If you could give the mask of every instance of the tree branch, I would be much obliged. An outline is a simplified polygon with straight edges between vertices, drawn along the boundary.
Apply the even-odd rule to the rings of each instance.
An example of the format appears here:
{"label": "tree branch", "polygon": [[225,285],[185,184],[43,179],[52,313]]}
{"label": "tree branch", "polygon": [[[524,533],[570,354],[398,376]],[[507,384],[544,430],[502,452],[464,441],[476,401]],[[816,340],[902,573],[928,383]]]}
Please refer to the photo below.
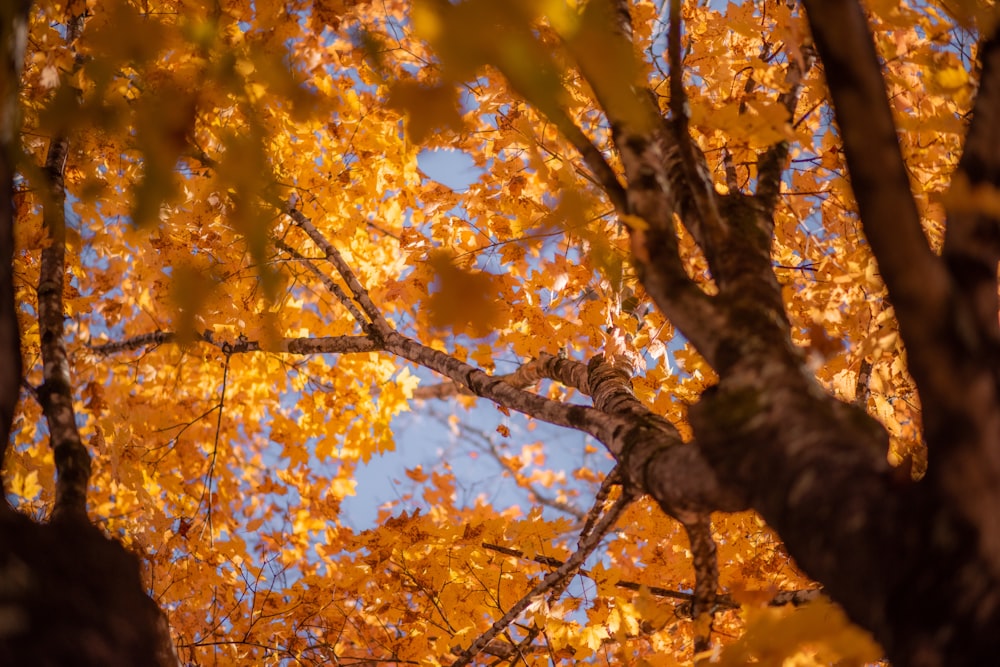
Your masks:
{"label": "tree branch", "polygon": [[[65,220],[66,195],[64,173],[69,150],[69,139],[60,134],[51,140],[42,172],[46,180],[43,213],[43,225],[48,245],[42,250],[37,293],[40,346],[43,365],[43,383],[38,393],[48,423],[57,477],[55,499],[52,510],[52,520],[69,519],[87,521],[87,497],[91,466],[90,456],[80,437],[75,421],[69,363],[65,344],[63,295],[65,276],[66,229]],[[82,15],[70,18],[67,29],[67,42],[72,42],[79,33],[83,19]]]}
{"label": "tree branch", "polygon": [[[365,328],[372,330],[368,333],[375,333],[383,338],[393,330],[379,309],[373,303],[367,290],[360,282],[339,251],[327,240],[304,214],[293,206],[289,206],[285,211],[293,220],[325,254],[327,258],[335,267],[348,286],[355,299],[371,321],[371,325]],[[362,319],[362,326],[365,326]]]}
{"label": "tree branch", "polygon": [[714,510],[735,511],[746,508],[748,501],[734,488],[721,484],[715,472],[702,455],[696,443],[685,443],[675,426],[663,417],[652,412],[633,395],[631,383],[634,370],[627,358],[619,356],[610,361],[599,355],[588,364],[589,382],[595,407],[603,412],[621,419],[623,426],[616,429],[612,441],[602,441],[619,462],[622,473],[628,482],[653,498],[667,514],[685,523],[695,523],[701,513]]}
{"label": "tree branch", "polygon": [[[235,354],[257,352],[286,353],[305,355],[310,354],[338,354],[379,351],[381,348],[367,336],[346,336],[306,338],[283,338],[269,343],[252,340],[241,337],[235,341],[218,341],[207,331],[196,336],[194,340],[208,343],[218,348],[225,354]],[[104,356],[172,343],[179,343],[184,340],[174,332],[157,331],[90,347],[91,352]]]}
{"label": "tree branch", "polygon": [[581,540],[580,546],[567,561],[548,574],[530,591],[515,604],[485,632],[481,635],[452,663],[451,667],[465,667],[501,632],[508,626],[538,597],[545,594],[579,569],[586,559],[600,543],[603,538],[612,527],[626,507],[632,502],[632,497],[625,492],[609,509],[588,535]]}
{"label": "tree branch", "polygon": [[476,395],[491,400],[500,405],[552,424],[583,431],[603,442],[612,440],[617,421],[593,408],[559,402],[517,388],[500,379],[435,349],[423,345],[396,332],[392,332],[385,338],[385,350],[446,376],[466,387]]}
{"label": "tree branch", "polygon": [[591,141],[572,120],[562,107],[548,110],[545,115],[574,147],[581,156],[593,175],[604,191],[618,214],[621,215],[628,211],[626,192],[618,177],[603,155]]}
{"label": "tree branch", "polygon": [[296,259],[300,260],[312,274],[319,278],[324,285],[341,303],[351,314],[354,319],[364,329],[370,325],[370,319],[361,312],[356,304],[331,277],[320,271],[318,267],[295,249],[280,239],[274,239],[275,246],[283,250]]}
{"label": "tree branch", "polygon": [[[627,214],[622,221],[628,223],[633,258],[645,289],[660,309],[711,364],[715,358],[719,332],[725,330],[725,321],[708,296],[687,274],[680,258],[674,217],[675,211],[701,246],[704,241],[697,211],[684,178],[677,144],[659,109],[655,96],[642,81],[631,81],[632,61],[631,20],[627,4],[621,0],[588,3],[585,21],[594,38],[606,42],[608,54],[595,54],[582,38],[569,45],[583,76],[590,85],[611,126],[613,140],[622,160],[627,182]],[[625,71],[626,81],[605,76],[608,57],[619,59]]]}
{"label": "tree branch", "polygon": [[[769,217],[773,214],[781,189],[781,178],[788,158],[789,142],[785,139],[774,144],[758,157],[757,164],[757,184],[755,196],[764,208],[764,213]],[[785,50],[788,56],[786,81],[791,87],[779,96],[778,101],[788,111],[790,123],[793,120],[805,77],[813,65],[815,58],[814,50],[811,46],[797,45],[786,45]]]}
{"label": "tree branch", "polygon": [[[566,386],[575,388],[587,395],[591,394],[587,383],[587,368],[585,364],[576,361],[542,353],[537,359],[533,359],[520,366],[512,373],[492,376],[520,389],[527,389],[546,379],[558,381]],[[414,391],[413,399],[443,399],[458,395],[473,395],[467,388],[453,380],[435,385],[421,386]]]}

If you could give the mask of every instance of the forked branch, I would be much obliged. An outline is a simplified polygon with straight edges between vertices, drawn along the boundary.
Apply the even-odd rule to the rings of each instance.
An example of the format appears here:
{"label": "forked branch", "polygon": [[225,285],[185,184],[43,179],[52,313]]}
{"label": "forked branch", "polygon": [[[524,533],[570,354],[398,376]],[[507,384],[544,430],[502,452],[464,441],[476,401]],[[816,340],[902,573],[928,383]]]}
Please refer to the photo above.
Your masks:
{"label": "forked branch", "polygon": [[587,535],[581,539],[579,547],[564,563],[548,574],[537,585],[510,608],[487,631],[483,633],[452,663],[451,667],[463,667],[471,662],[498,634],[502,632],[539,597],[547,593],[576,572],[582,565],[586,559],[599,545],[604,536],[609,532],[624,510],[632,501],[630,494],[623,494],[610,507]]}
{"label": "forked branch", "polygon": [[370,320],[361,311],[355,301],[351,299],[333,279],[322,271],[311,261],[306,258],[294,248],[281,239],[274,239],[275,246],[289,254],[294,258],[303,262],[307,269],[323,283],[327,290],[331,292],[351,314],[357,323],[364,329],[370,325]]}
{"label": "forked branch", "polygon": [[[781,179],[788,158],[789,144],[788,140],[782,140],[769,147],[757,160],[757,185],[755,196],[762,205],[767,216],[773,214],[781,189]],[[778,101],[787,110],[789,121],[793,120],[805,77],[811,69],[815,59],[814,49],[810,46],[798,45],[785,45],[788,61],[786,69],[786,83],[790,88],[779,96]]]}
{"label": "forked branch", "polygon": [[[539,357],[522,364],[512,373],[494,376],[517,388],[526,389],[535,385],[545,379],[555,380],[566,386],[575,388],[586,395],[590,394],[587,378],[587,370],[586,365],[576,361],[542,353]],[[472,395],[468,388],[454,382],[450,381],[434,385],[421,386],[415,390],[413,397],[417,399],[443,399],[458,395]]]}
{"label": "forked branch", "polygon": [[[360,282],[355,274],[338,249],[325,238],[313,224],[311,220],[295,207],[289,206],[286,211],[289,216],[310,238],[325,254],[327,258],[334,266],[346,283],[356,301],[370,320],[369,333],[383,337],[393,330],[382,313],[373,303],[367,290]],[[365,321],[361,320],[363,327]]]}

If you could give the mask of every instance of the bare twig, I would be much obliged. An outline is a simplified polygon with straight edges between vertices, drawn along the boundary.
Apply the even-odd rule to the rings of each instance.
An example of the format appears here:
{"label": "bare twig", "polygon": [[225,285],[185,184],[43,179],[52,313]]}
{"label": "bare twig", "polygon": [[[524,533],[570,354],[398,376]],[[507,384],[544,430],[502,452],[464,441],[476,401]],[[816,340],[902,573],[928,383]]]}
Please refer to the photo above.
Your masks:
{"label": "bare twig", "polygon": [[281,239],[274,239],[275,246],[283,250],[296,259],[301,261],[311,273],[320,279],[324,285],[341,303],[351,314],[355,320],[361,325],[363,329],[369,325],[370,319],[361,312],[356,304],[331,277],[322,272],[315,264]]}
{"label": "bare twig", "polygon": [[532,500],[539,504],[570,515],[579,520],[585,519],[584,512],[572,504],[551,496],[539,490],[530,480],[523,482],[517,479],[518,471],[506,461],[495,443],[488,441],[487,450],[492,458],[502,467],[529,493]]}
{"label": "bare twig", "polygon": [[354,298],[371,321],[369,334],[373,333],[380,337],[384,337],[393,331],[380,309],[375,306],[367,290],[361,283],[336,247],[326,239],[306,216],[300,211],[292,206],[285,211],[293,220],[325,254],[328,260],[332,263],[346,283]]}
{"label": "bare twig", "polygon": [[450,667],[462,667],[469,664],[494,638],[508,626],[538,597],[545,594],[566,578],[576,572],[612,527],[632,499],[631,495],[623,494],[608,510],[592,531],[583,541],[579,549],[564,563],[548,574],[530,591],[515,604],[485,632],[478,637],[458,658]]}
{"label": "bare twig", "polygon": [[[459,422],[457,426],[462,436],[470,440],[470,445],[489,455],[500,466],[509,473],[519,486],[529,493],[532,501],[570,515],[580,521],[584,519],[585,513],[570,502],[560,500],[543,492],[531,480],[520,475],[520,471],[510,463],[508,458],[497,444],[494,436],[482,430],[470,428],[467,424]],[[434,417],[444,419],[441,415],[435,414]]]}
{"label": "bare twig", "polygon": [[210,544],[214,544],[213,507],[212,490],[216,465],[218,456],[223,415],[225,408],[225,402],[231,354],[227,353],[225,359],[219,401],[217,405],[217,420],[213,445],[204,487],[198,505],[200,510],[201,503],[207,500],[206,510],[207,516],[205,527],[208,531]]}

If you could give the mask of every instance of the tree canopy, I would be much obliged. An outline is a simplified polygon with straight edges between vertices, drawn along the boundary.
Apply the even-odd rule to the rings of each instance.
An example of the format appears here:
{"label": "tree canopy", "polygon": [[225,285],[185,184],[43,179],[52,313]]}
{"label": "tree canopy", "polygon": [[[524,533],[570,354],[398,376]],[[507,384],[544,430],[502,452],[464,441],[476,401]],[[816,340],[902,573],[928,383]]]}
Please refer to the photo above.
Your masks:
{"label": "tree canopy", "polygon": [[[20,0],[2,3],[0,99],[0,412],[5,500],[0,516],[0,660],[51,664],[320,665],[612,664],[983,665],[1000,652],[1000,334],[997,295],[1000,221],[1000,41],[990,0],[760,0],[737,3],[647,0]],[[345,511],[365,469],[426,449],[395,483],[399,494],[361,522]],[[432,151],[471,158],[471,183],[452,189],[422,161]],[[426,437],[436,422],[455,442],[439,451]],[[485,492],[469,482],[474,467],[496,478]]]}

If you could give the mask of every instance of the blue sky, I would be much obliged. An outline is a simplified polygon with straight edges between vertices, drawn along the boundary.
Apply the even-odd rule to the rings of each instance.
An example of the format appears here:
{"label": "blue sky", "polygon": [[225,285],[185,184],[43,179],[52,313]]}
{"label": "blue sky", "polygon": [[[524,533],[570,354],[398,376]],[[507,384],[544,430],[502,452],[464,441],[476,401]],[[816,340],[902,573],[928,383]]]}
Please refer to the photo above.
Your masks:
{"label": "blue sky", "polygon": [[[500,510],[516,505],[528,512],[530,499],[488,454],[477,451],[474,441],[483,438],[450,428],[446,422],[448,414],[454,414],[472,431],[490,439],[507,454],[516,455],[524,445],[538,441],[546,442],[546,468],[570,472],[584,464],[584,450],[586,439],[583,434],[537,422],[529,429],[530,420],[520,415],[503,416],[490,401],[481,400],[470,410],[460,407],[455,400],[413,402],[412,410],[395,417],[393,427],[397,446],[395,451],[374,456],[367,464],[359,464],[356,470],[357,495],[344,500],[341,507],[343,521],[356,529],[370,528],[375,524],[379,507],[415,491],[415,485],[406,475],[406,470],[422,465],[428,471],[443,459],[448,462],[456,478],[457,504],[472,504],[479,496]],[[462,151],[437,149],[421,151],[418,157],[419,167],[428,177],[457,191],[464,191],[481,176],[482,170],[474,166],[473,158]],[[612,461],[602,451],[588,458],[587,464],[602,466],[605,471],[612,467]],[[418,490],[412,498],[393,510],[393,514],[424,505]],[[418,371],[422,386],[440,381],[427,371]],[[510,436],[505,438],[495,431],[502,424],[510,429]],[[582,497],[584,512],[588,498]],[[501,369],[497,372],[508,372],[514,369]],[[546,509],[551,514],[556,510]]]}

